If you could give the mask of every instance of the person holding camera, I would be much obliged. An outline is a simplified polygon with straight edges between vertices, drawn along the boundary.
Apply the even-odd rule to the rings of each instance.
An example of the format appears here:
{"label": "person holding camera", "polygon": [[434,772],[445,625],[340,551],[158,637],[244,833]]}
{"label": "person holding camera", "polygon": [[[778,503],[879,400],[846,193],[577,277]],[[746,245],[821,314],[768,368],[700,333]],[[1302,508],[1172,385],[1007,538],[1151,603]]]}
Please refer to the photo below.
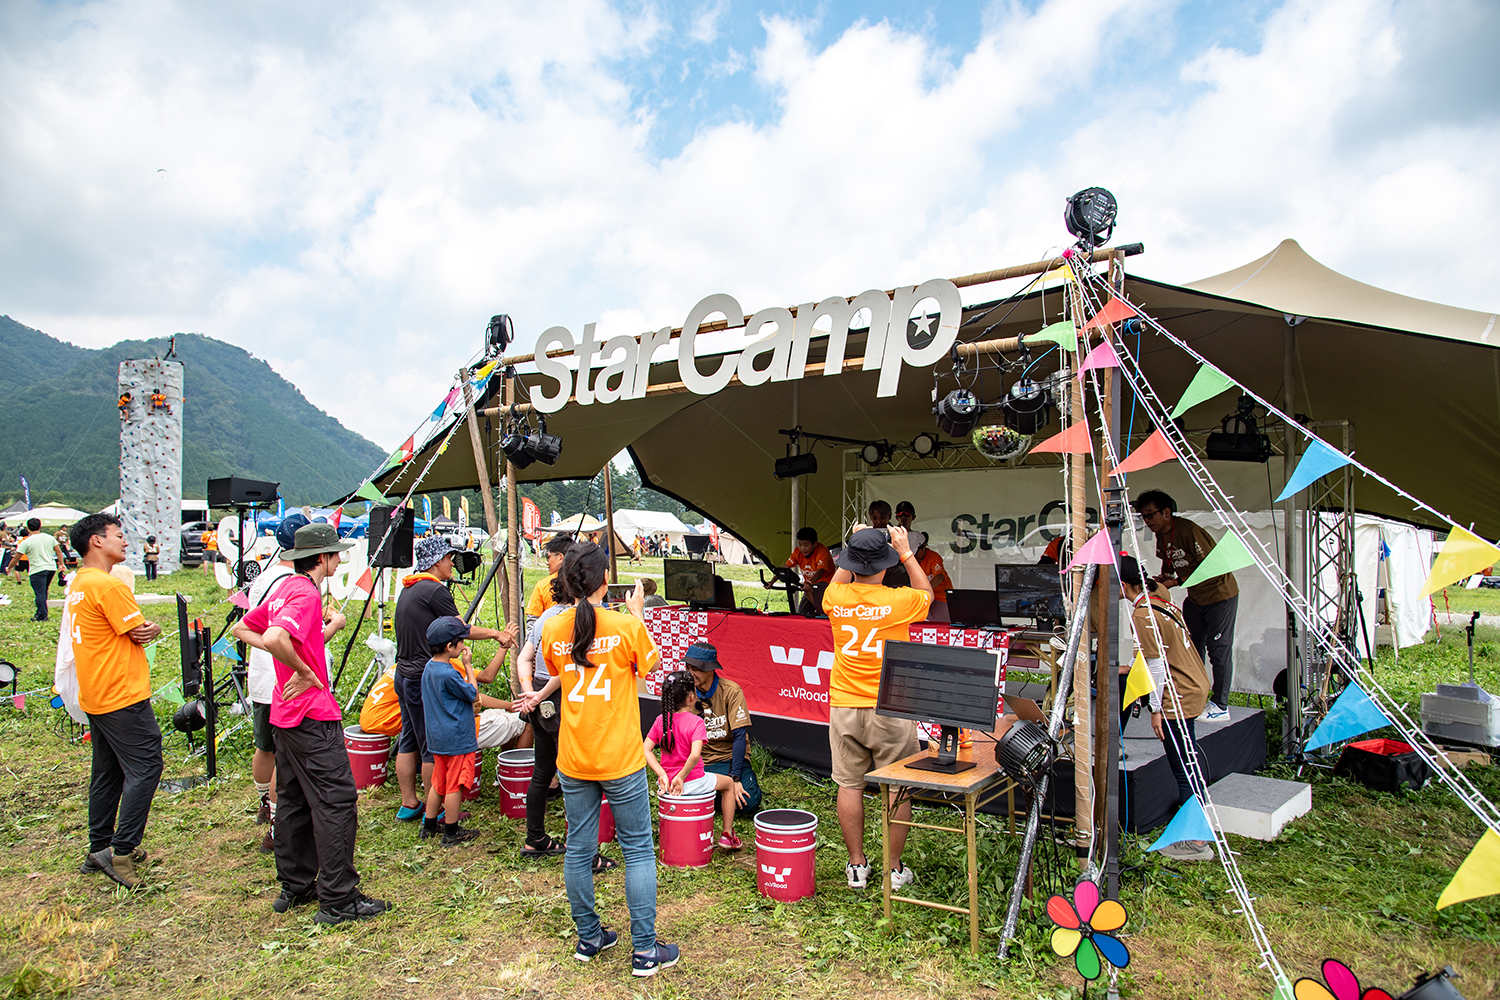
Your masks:
{"label": "person holding camera", "polygon": [[[909,639],[909,623],[925,619],[933,599],[932,586],[913,552],[906,529],[895,525],[883,529],[858,525],[837,558],[837,569],[822,602],[832,628],[835,659],[829,683],[830,726],[829,737],[840,827],[849,855],[845,877],[850,888],[866,888],[871,867],[864,849],[864,794],[866,774],[917,752],[917,730],[914,722],[876,715],[875,709],[885,641]],[[909,826],[897,825],[890,834],[894,866],[889,875],[893,891],[916,881],[914,872],[901,861]],[[892,588],[884,586],[886,571],[899,565],[905,569],[912,586]],[[910,803],[906,801],[896,813],[898,820],[910,819]]]}

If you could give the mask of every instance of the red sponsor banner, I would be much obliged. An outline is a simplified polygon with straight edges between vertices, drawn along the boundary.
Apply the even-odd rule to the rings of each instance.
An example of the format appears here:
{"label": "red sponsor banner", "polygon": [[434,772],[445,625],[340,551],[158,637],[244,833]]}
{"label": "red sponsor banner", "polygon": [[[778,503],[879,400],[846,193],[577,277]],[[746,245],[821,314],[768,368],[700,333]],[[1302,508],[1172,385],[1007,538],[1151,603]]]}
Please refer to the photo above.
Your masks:
{"label": "red sponsor banner", "polygon": [[522,535],[530,540],[536,538],[540,531],[541,519],[539,508],[531,499],[522,497]]}

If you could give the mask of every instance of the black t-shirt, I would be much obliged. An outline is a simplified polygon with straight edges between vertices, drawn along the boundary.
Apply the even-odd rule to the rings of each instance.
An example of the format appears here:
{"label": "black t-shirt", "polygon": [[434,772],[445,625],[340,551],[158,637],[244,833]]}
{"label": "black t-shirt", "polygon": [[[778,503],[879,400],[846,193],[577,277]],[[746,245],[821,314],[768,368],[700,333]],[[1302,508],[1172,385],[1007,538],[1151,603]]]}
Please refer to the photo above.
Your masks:
{"label": "black t-shirt", "polygon": [[450,591],[442,582],[424,578],[403,589],[397,601],[394,624],[397,647],[397,670],[400,675],[409,678],[419,678],[431,656],[426,633],[430,624],[441,616],[457,616],[458,612]]}

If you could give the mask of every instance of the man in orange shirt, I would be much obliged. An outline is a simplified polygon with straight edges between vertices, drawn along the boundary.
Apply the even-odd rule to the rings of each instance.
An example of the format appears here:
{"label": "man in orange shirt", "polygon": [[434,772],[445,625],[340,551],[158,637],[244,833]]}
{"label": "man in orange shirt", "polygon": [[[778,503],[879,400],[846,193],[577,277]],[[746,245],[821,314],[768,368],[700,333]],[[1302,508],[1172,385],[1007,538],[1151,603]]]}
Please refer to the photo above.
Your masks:
{"label": "man in orange shirt", "polygon": [[559,534],[554,536],[543,546],[549,574],[533,587],[525,609],[528,628],[532,619],[539,617],[544,611],[554,603],[552,593],[552,582],[556,577],[564,561],[564,557],[574,540],[570,535]]}
{"label": "man in orange shirt", "polygon": [[[830,745],[840,827],[850,857],[845,872],[850,888],[865,888],[871,870],[864,849],[864,793],[866,774],[918,752],[915,723],[878,715],[875,710],[885,641],[909,639],[909,623],[925,618],[933,597],[931,585],[912,551],[906,529],[896,525],[883,529],[858,525],[838,557],[838,568],[824,596],[823,606],[832,626],[835,660],[830,679]],[[890,835],[895,864],[889,876],[894,890],[914,882],[915,874],[901,862],[908,826],[897,825]],[[882,583],[887,570],[899,564],[907,571],[913,587],[886,588]],[[910,802],[896,812],[896,819],[910,819]]]}
{"label": "man in orange shirt", "polygon": [[79,705],[88,716],[91,730],[92,768],[89,796],[89,852],[81,870],[85,872],[101,871],[128,889],[139,883],[135,867],[146,855],[138,850],[163,768],[162,736],[150,703],[150,668],[143,646],[160,636],[161,626],[146,621],[128,586],[109,572],[126,559],[126,540],[118,517],[92,513],[72,526],[70,539],[82,562],[68,589],[66,618],[78,680]]}
{"label": "man in orange shirt", "polygon": [[928,546],[926,533],[919,531],[912,531],[909,535],[918,564],[927,575],[933,591],[933,604],[929,611],[927,621],[951,621],[947,606],[947,591],[953,588],[952,580],[947,573],[942,557]]}
{"label": "man in orange shirt", "polygon": [[798,531],[796,546],[784,565],[797,571],[801,579],[803,595],[799,613],[806,615],[813,615],[821,600],[821,588],[832,579],[835,567],[829,550],[819,542],[816,528],[804,527]]}

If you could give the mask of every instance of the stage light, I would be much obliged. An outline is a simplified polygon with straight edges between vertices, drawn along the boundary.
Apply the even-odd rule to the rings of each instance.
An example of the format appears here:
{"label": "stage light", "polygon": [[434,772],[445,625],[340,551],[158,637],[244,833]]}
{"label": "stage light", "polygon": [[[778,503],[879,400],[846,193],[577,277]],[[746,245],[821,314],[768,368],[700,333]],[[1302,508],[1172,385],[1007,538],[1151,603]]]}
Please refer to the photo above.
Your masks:
{"label": "stage light", "polygon": [[1258,432],[1257,422],[1253,412],[1255,404],[1253,397],[1243,394],[1239,400],[1236,412],[1225,417],[1221,422],[1221,431],[1209,434],[1205,446],[1206,456],[1209,460],[1266,463],[1272,453],[1269,436]]}
{"label": "stage light", "polygon": [[1003,417],[1007,426],[1024,435],[1033,435],[1049,422],[1051,412],[1051,396],[1045,389],[1029,379],[1021,379],[1014,384],[1001,406]]}
{"label": "stage light", "polygon": [[549,466],[555,465],[562,451],[561,437],[547,433],[544,424],[539,430],[531,433],[526,439],[526,450],[530,457]]}
{"label": "stage light", "polygon": [[939,429],[952,437],[959,438],[968,436],[978,422],[982,411],[982,405],[976,396],[970,390],[958,389],[948,393],[934,408]]}
{"label": "stage light", "polygon": [[781,480],[814,474],[819,470],[816,456],[810,453],[789,456],[775,460],[775,478]]}
{"label": "stage light", "polygon": [[197,699],[186,702],[177,709],[173,717],[173,727],[184,734],[197,731],[205,727],[207,723],[206,711],[203,702]]}
{"label": "stage light", "polygon": [[524,426],[512,425],[501,439],[500,447],[507,460],[519,469],[523,469],[530,465],[534,460],[527,450],[527,438],[524,432]]}
{"label": "stage light", "polygon": [[916,436],[911,443],[910,447],[919,457],[926,457],[931,454],[936,450],[937,442],[933,436],[924,432]]}
{"label": "stage light", "polygon": [[1044,727],[1034,721],[1018,720],[996,741],[995,758],[1008,777],[1027,790],[1033,788],[1037,780],[1049,771],[1057,755],[1057,748]]}
{"label": "stage light", "polygon": [[871,442],[864,445],[861,451],[861,456],[866,465],[875,466],[881,464],[889,458],[893,450],[888,444]]}
{"label": "stage light", "polygon": [[487,327],[485,357],[491,358],[500,356],[508,345],[514,338],[513,324],[509,316],[505,314],[492,316]]}
{"label": "stage light", "polygon": [[1116,221],[1118,205],[1112,193],[1102,187],[1091,187],[1077,193],[1067,199],[1064,215],[1065,225],[1083,249],[1090,250],[1109,239]]}

